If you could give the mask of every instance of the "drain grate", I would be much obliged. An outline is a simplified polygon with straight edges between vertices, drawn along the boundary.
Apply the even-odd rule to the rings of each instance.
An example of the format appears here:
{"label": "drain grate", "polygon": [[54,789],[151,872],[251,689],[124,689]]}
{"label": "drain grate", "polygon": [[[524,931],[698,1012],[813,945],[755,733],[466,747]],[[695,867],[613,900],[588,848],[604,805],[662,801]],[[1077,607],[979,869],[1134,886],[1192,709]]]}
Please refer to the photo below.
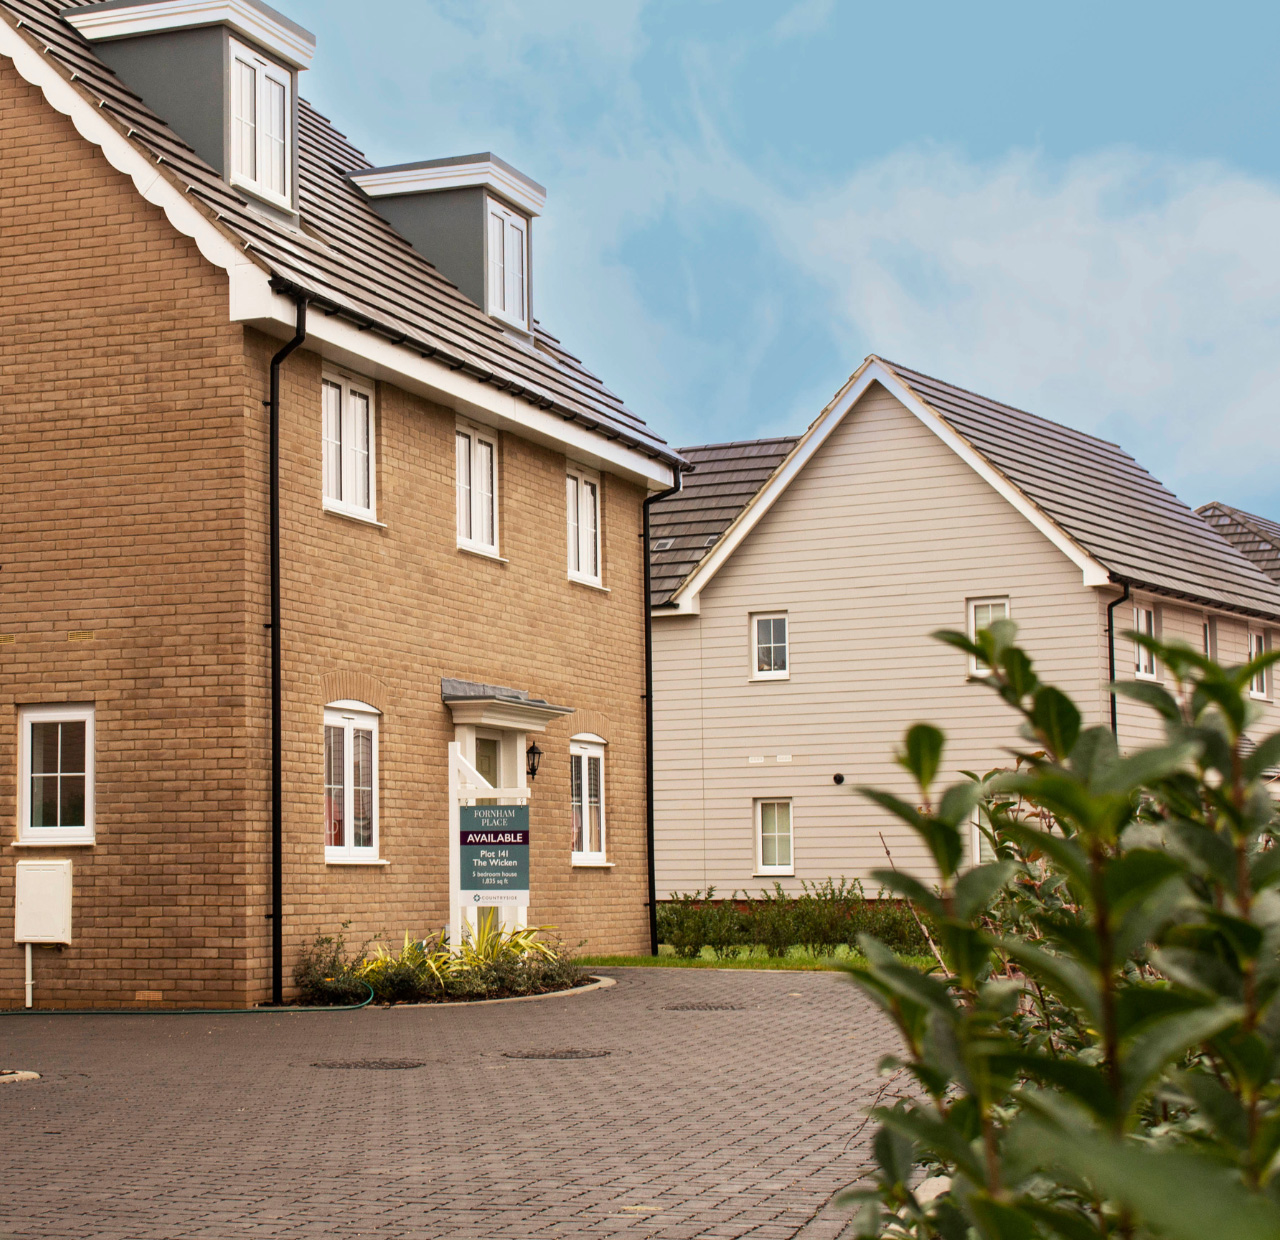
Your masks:
{"label": "drain grate", "polygon": [[745,1010],[743,1005],[732,1003],[720,1003],[700,1001],[692,1001],[667,1005],[662,1010],[673,1011],[738,1011]]}
{"label": "drain grate", "polygon": [[606,1050],[560,1049],[558,1050],[535,1050],[503,1052],[503,1057],[517,1059],[548,1060],[575,1060],[599,1058],[610,1056],[611,1052]]}
{"label": "drain grate", "polygon": [[335,1070],[405,1070],[421,1068],[426,1066],[425,1062],[403,1059],[370,1059],[360,1060],[319,1061],[311,1064],[315,1068]]}

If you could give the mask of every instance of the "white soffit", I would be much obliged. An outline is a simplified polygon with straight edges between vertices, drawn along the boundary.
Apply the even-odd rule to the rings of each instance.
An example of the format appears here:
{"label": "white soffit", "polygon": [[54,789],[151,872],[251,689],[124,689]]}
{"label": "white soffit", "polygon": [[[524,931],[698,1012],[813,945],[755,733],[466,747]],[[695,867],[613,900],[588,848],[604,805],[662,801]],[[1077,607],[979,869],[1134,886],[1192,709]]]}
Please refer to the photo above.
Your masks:
{"label": "white soffit", "polygon": [[90,41],[105,41],[200,27],[224,25],[296,69],[308,69],[315,55],[316,41],[315,36],[267,6],[251,0],[104,0],[104,3],[63,10],[61,16]]}
{"label": "white soffit", "polygon": [[372,198],[388,197],[480,186],[507,200],[531,216],[540,216],[546,202],[545,189],[490,153],[478,155],[362,170],[349,174],[349,179]]}
{"label": "white soffit", "polygon": [[1089,588],[1112,584],[1109,571],[995,468],[874,354],[863,363],[796,445],[790,455],[724,533],[711,552],[672,594],[670,604],[653,610],[654,617],[699,614],[699,594],[873,383],[882,384],[899,402],[993,488],[1081,570],[1083,584]]}

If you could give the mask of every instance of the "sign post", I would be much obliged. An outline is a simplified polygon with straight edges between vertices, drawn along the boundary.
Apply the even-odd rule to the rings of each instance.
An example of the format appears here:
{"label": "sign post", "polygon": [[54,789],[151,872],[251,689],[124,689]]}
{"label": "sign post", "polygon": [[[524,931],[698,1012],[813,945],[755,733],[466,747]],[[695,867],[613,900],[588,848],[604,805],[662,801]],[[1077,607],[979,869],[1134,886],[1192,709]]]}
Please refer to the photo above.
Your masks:
{"label": "sign post", "polygon": [[[457,951],[465,936],[474,936],[478,928],[478,910],[487,906],[501,909],[503,927],[523,928],[526,923],[530,884],[528,788],[495,789],[462,754],[459,743],[449,744],[449,858],[450,920],[446,928],[452,950]],[[475,804],[480,798],[491,803]]]}

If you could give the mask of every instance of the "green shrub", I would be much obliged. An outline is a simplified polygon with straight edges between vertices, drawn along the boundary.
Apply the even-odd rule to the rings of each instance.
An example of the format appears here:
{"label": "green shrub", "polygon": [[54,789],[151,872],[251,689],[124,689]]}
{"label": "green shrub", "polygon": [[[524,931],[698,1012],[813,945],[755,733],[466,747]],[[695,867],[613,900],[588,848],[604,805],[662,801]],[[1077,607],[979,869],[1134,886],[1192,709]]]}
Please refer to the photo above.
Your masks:
{"label": "green shrub", "polygon": [[786,956],[790,948],[798,942],[795,902],[783,889],[780,883],[775,882],[773,894],[763,890],[759,899],[751,901],[745,917],[747,938],[753,945],[763,947],[769,956],[781,958]]}
{"label": "green shrub", "polygon": [[670,945],[677,957],[692,959],[699,957],[708,939],[708,926],[707,905],[714,893],[714,888],[708,887],[705,898],[700,890],[690,893],[677,893],[675,899],[660,906],[659,911],[659,932],[660,940]]}
{"label": "green shrub", "polygon": [[343,933],[334,936],[319,935],[300,953],[293,972],[293,979],[304,1004],[316,1006],[346,1005],[358,1003],[368,997],[368,989],[357,974],[357,963],[349,958]]}
{"label": "green shrub", "polygon": [[842,877],[838,884],[830,878],[812,885],[802,879],[802,895],[793,902],[793,936],[795,944],[803,947],[814,957],[832,956],[839,945],[848,941],[848,926],[856,905],[865,903],[857,879],[851,885]]}
{"label": "green shrub", "polygon": [[709,904],[705,907],[704,934],[707,946],[711,948],[716,958],[720,960],[736,958],[746,942],[744,919],[735,902],[737,892],[733,897],[717,904]]}
{"label": "green shrub", "polygon": [[[1280,650],[1226,669],[1191,648],[1128,635],[1153,652],[1177,691],[1147,680],[1113,687],[1155,709],[1167,733],[1163,744],[1122,755],[1109,727],[1082,728],[1080,711],[1062,691],[1040,682],[1009,621],[1000,621],[973,640],[958,632],[938,635],[991,669],[987,682],[1022,718],[1026,745],[1014,769],[935,790],[945,740],[925,723],[909,728],[899,760],[917,785],[908,799],[874,789],[860,790],[918,834],[933,864],[927,875],[880,871],[873,876],[926,913],[946,968],[927,973],[910,968],[869,935],[859,941],[870,963],[849,973],[897,1027],[903,1052],[883,1063],[906,1074],[901,1097],[874,1110],[875,1184],[847,1195],[861,1204],[855,1235],[901,1240],[1272,1240],[1280,1236],[1280,820],[1266,776],[1280,756],[1280,734],[1251,739],[1262,712],[1249,696],[1249,681],[1280,659]],[[996,860],[965,869],[965,841],[976,808],[995,846]],[[930,1195],[915,1192],[923,1172],[930,1180]]]}
{"label": "green shrub", "polygon": [[858,936],[864,934],[871,935],[899,954],[919,956],[928,955],[930,950],[920,923],[905,902],[893,899],[878,898],[863,900],[852,907],[845,928],[844,940],[851,950],[857,950]]}

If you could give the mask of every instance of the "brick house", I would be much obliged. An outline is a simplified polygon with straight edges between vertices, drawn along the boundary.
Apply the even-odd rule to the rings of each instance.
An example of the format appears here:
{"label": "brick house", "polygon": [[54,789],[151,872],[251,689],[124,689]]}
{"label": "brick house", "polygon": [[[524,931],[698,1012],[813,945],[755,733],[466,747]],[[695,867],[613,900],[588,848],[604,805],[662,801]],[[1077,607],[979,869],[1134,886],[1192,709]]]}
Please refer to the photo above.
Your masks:
{"label": "brick house", "polygon": [[[108,0],[66,8],[57,0],[0,0],[0,378],[7,402],[0,447],[5,493],[0,581],[0,796],[16,824],[0,855],[0,910],[12,907],[19,860],[71,860],[74,928],[69,946],[35,953],[38,1005],[245,1005],[269,999],[304,943],[349,921],[348,939],[438,931],[447,920],[447,751],[451,741],[496,788],[524,783],[531,741],[544,752],[530,796],[532,893],[528,917],[600,952],[644,949],[649,927],[645,800],[645,500],[673,485],[680,459],[533,318],[532,246],[543,189],[490,154],[377,170],[298,95],[315,39],[258,0]],[[22,1003],[23,950],[0,949],[0,1007]]]}

